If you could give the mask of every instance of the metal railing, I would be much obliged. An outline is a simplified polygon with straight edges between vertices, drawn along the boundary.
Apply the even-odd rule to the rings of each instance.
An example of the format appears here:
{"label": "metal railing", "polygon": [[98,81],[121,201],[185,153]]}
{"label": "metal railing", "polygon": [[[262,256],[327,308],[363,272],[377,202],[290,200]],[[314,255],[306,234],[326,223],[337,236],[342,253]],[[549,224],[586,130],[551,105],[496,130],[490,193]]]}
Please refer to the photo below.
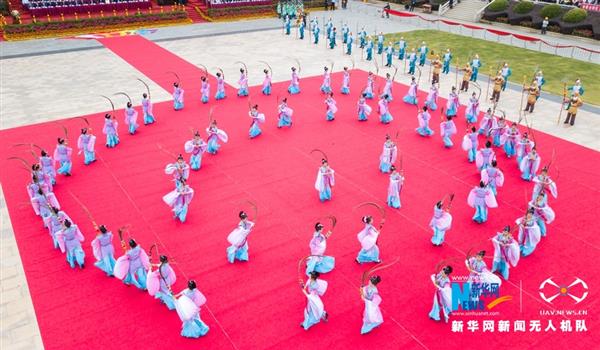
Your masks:
{"label": "metal railing", "polygon": [[479,22],[483,16],[484,13],[486,8],[491,5],[492,2],[489,2],[489,3],[478,11],[475,15],[474,19],[472,19],[476,22]]}
{"label": "metal railing", "polygon": [[438,12],[438,16],[443,16],[446,12],[450,10],[450,1],[446,1],[445,3],[439,5]]}

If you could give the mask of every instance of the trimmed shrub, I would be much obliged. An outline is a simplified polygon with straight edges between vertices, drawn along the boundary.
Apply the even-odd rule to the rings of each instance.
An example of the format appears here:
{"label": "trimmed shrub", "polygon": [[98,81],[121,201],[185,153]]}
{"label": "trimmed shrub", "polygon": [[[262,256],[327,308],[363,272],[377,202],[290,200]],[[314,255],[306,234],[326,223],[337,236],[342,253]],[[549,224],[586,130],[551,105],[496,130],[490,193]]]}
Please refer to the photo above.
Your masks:
{"label": "trimmed shrub", "polygon": [[544,6],[540,12],[541,17],[543,18],[547,17],[550,19],[557,17],[561,12],[561,8],[559,5],[555,4]]}
{"label": "trimmed shrub", "polygon": [[555,32],[559,33],[560,31],[560,26],[556,25],[549,25],[547,29],[547,30],[551,32]]}
{"label": "trimmed shrub", "polygon": [[509,4],[508,0],[494,0],[488,7],[489,10],[493,12],[497,12],[506,10],[508,8]]}
{"label": "trimmed shrub", "polygon": [[500,23],[508,23],[508,17],[500,17],[496,18],[496,21]]}
{"label": "trimmed shrub", "polygon": [[563,21],[569,23],[578,23],[584,20],[587,16],[587,11],[583,9],[577,8],[573,8],[564,14],[562,18]]}
{"label": "trimmed shrub", "polygon": [[526,14],[530,12],[533,8],[534,6],[533,2],[529,1],[519,1],[513,8],[514,12],[518,13],[519,14]]}
{"label": "trimmed shrub", "polygon": [[584,29],[575,29],[574,31],[573,29],[572,35],[584,37],[589,38],[593,38],[594,34],[592,30]]}

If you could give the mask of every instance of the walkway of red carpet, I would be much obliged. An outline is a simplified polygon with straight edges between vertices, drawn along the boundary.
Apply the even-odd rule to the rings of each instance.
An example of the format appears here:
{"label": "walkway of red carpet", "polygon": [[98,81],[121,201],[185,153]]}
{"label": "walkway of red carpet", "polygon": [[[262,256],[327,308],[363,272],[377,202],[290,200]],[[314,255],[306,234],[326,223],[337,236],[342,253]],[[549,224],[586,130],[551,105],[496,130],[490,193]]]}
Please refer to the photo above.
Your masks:
{"label": "walkway of red carpet", "polygon": [[[556,166],[560,171],[558,200],[549,200],[558,217],[532,256],[521,260],[501,289],[502,295],[513,295],[513,300],[496,306],[497,317],[455,317],[465,321],[464,333],[452,333],[449,325],[428,320],[434,290],[428,277],[441,259],[454,259],[455,275],[467,275],[462,259],[470,249],[486,249],[490,257],[494,249],[487,239],[523,213],[525,197],[530,198],[532,185],[521,180],[514,160],[507,160],[502,151],[497,158],[508,179],[498,195],[500,208],[490,210],[490,221],[480,226],[471,221],[473,210],[465,204],[468,192],[479,180],[478,173],[458,145],[464,131],[462,113],[455,149],[445,150],[438,134],[439,111],[433,114],[435,136],[426,140],[414,133],[416,108],[400,102],[407,87],[396,84],[391,110],[395,119],[388,127],[379,123],[375,112],[364,124],[356,120],[357,92],[366,82],[366,72],[352,72],[352,96],[335,95],[339,108],[335,122],[325,122],[324,97],[318,93],[321,77],[301,79],[302,94],[288,98],[295,112],[293,129],[276,129],[276,98],[286,96],[287,83],[275,84],[272,97],[261,96],[258,86],[251,89],[252,100],[268,116],[260,138],[249,140],[248,99],[235,97],[235,90],[229,87],[227,100],[203,105],[199,102],[199,69],[139,36],[104,39],[103,44],[169,91],[174,78],[168,71],[177,72],[186,91],[185,110],[174,113],[170,102],[155,105],[156,125],[141,127],[138,134],[130,137],[120,125],[121,144],[115,149],[104,149],[101,131],[103,113],[87,117],[99,138],[96,163],[86,167],[81,157],[76,157],[72,178],[59,177],[55,192],[64,209],[81,227],[85,236],[86,266],[83,271],[70,269],[31,210],[26,193],[27,172],[5,158],[15,155],[32,158],[10,145],[30,141],[51,149],[62,132],[59,123],[47,123],[1,131],[0,165],[3,188],[46,349],[102,348],[203,349],[343,349],[484,348],[493,343],[495,348],[559,348],[576,341],[583,348],[598,343],[591,334],[598,325],[590,320],[599,311],[596,287],[600,282],[595,265],[600,246],[595,225],[597,214],[599,153],[539,132],[535,135],[545,164],[556,150]],[[212,329],[204,338],[191,340],[180,337],[180,322],[177,315],[143,292],[108,277],[94,267],[89,243],[95,236],[91,224],[70,193],[87,205],[95,220],[114,230],[130,223],[132,234],[145,249],[157,242],[160,253],[173,257],[178,278],[174,291],[185,289],[186,278],[194,278],[209,301],[201,316]],[[398,133],[406,179],[401,210],[387,209],[388,217],[379,242],[384,262],[400,257],[399,264],[381,272],[384,324],[369,335],[360,336],[363,304],[357,291],[364,268],[353,261],[359,248],[355,235],[362,227],[356,205],[365,201],[385,202],[389,176],[378,173],[378,160],[385,133]],[[229,133],[230,140],[216,156],[205,155],[201,171],[192,173],[189,184],[197,191],[185,224],[175,222],[161,197],[174,187],[170,177],[162,170],[173,158],[158,147],[180,154],[192,128],[205,129],[212,105],[220,127]],[[323,277],[330,285],[323,299],[331,318],[305,332],[300,326],[305,299],[298,288],[297,261],[307,254],[315,220],[329,213],[338,217],[338,227],[329,241],[327,254],[336,256],[336,269]],[[551,317],[557,332],[482,333],[482,320],[541,320],[544,328],[548,317],[539,315],[539,309],[588,309],[587,333],[562,333],[559,328],[560,316]],[[231,265],[225,261],[226,236],[236,224],[241,201],[253,199],[259,207],[257,226],[250,238],[250,262]],[[552,275],[557,281],[571,281],[577,275],[590,285],[589,297],[576,307],[570,298],[557,298],[552,306],[540,300],[539,283]],[[452,210],[454,222],[443,247],[432,247],[428,225],[434,203],[450,191],[457,194]],[[337,175],[332,202],[320,203],[313,185],[321,157],[309,154],[314,147],[326,152]],[[84,121],[76,118],[60,122],[70,130],[69,140],[72,146]],[[467,319],[478,319],[480,329],[473,334],[465,328]],[[332,77],[336,91],[341,83],[341,74]],[[522,314],[519,301],[519,280],[523,287]],[[119,242],[114,242],[120,256]]]}

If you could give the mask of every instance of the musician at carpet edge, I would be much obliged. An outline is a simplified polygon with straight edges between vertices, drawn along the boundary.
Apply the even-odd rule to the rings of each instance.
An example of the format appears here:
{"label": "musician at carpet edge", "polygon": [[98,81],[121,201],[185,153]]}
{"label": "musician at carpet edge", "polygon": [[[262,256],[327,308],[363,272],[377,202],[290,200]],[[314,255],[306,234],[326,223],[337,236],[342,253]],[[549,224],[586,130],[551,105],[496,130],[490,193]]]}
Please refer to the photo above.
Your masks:
{"label": "musician at carpet edge", "polygon": [[153,113],[153,106],[150,98],[147,93],[143,93],[142,96],[142,105],[143,117],[144,125],[146,125],[151,124],[155,122],[155,119]]}
{"label": "musician at carpet edge", "polygon": [[465,110],[465,116],[467,123],[472,124],[476,124],[477,122],[477,116],[478,116],[480,112],[479,107],[479,100],[476,92],[473,92],[470,98],[469,98],[467,107]]}
{"label": "musician at carpet edge", "polygon": [[350,32],[346,43],[346,54],[348,55],[352,55],[352,47],[355,40],[352,32]]}
{"label": "musician at carpet edge", "polygon": [[439,95],[439,89],[437,85],[438,84],[432,83],[425,102],[425,106],[427,106],[430,111],[436,111],[437,109],[437,99]]}
{"label": "musician at carpet edge", "polygon": [[530,201],[528,205],[533,211],[533,217],[537,224],[540,229],[541,236],[545,238],[547,231],[546,225],[552,223],[555,218],[555,213],[552,208],[548,205],[545,192],[541,192],[534,200]]}
{"label": "musician at carpet edge", "polygon": [[501,69],[501,74],[504,80],[503,84],[502,85],[502,91],[505,91],[508,80],[508,78],[512,75],[512,71],[510,67],[509,66],[508,62],[504,62],[503,66]]}
{"label": "musician at carpet edge", "polygon": [[320,297],[323,296],[327,289],[327,282],[319,278],[321,273],[314,271],[309,274],[309,278],[306,282],[300,281],[300,285],[304,294],[307,298],[307,304],[304,310],[304,320],[300,325],[304,330],[308,330],[312,326],[318,323],[322,320],[327,323],[328,315],[324,308],[324,305]]}
{"label": "musician at carpet edge", "polygon": [[300,87],[299,83],[300,81],[299,76],[296,70],[296,67],[291,67],[291,80],[290,84],[288,88],[288,92],[292,95],[300,93]]}
{"label": "musician at carpet edge", "polygon": [[462,143],[462,149],[467,152],[469,164],[475,162],[476,158],[476,154],[478,146],[478,135],[477,130],[474,126],[470,126],[472,127],[466,131],[468,132],[464,135]]}
{"label": "musician at carpet edge", "polygon": [[504,182],[504,175],[502,171],[497,167],[497,162],[495,159],[491,161],[491,166],[484,168],[481,172],[481,181],[487,184],[494,194],[497,195],[497,188],[503,186]]}
{"label": "musician at carpet edge", "polygon": [[387,95],[387,101],[389,102],[393,101],[393,97],[392,93],[393,87],[393,79],[390,73],[386,73],[386,77],[385,84],[383,90],[383,94],[386,95]]}
{"label": "musician at carpet edge", "polygon": [[[206,298],[197,288],[196,282],[193,280],[189,280],[187,285],[188,287],[173,297],[176,299],[176,310],[182,322],[181,336],[189,338],[198,338],[207,334],[210,328],[204,323],[200,317],[200,308],[207,302]],[[193,306],[184,310],[183,310],[181,298],[185,297],[194,304],[188,304],[185,306]]]}
{"label": "musician at carpet edge", "polygon": [[452,311],[452,294],[451,285],[449,277],[453,270],[451,266],[448,265],[443,267],[441,271],[436,274],[431,274],[431,279],[436,289],[433,299],[433,303],[432,308],[429,314],[429,318],[436,321],[440,321],[443,314],[445,324],[446,322],[447,324]]}
{"label": "musician at carpet edge", "polygon": [[284,19],[285,34],[288,35],[290,35],[291,31],[291,20],[289,16],[290,15],[286,15]]}
{"label": "musician at carpet edge", "polygon": [[431,115],[428,111],[428,107],[427,106],[423,106],[419,111],[417,115],[419,126],[416,130],[416,131],[419,135],[424,137],[428,137],[434,134],[434,131],[429,127],[429,123],[431,119]]}
{"label": "musician at carpet edge", "polygon": [[472,71],[471,64],[467,63],[464,68],[463,68],[459,70],[464,72],[460,88],[461,93],[462,91],[467,92],[469,88],[469,83],[471,80],[473,69]]}
{"label": "musician at carpet edge", "polygon": [[457,133],[457,129],[455,124],[453,121],[451,116],[446,116],[446,121],[441,122],[440,125],[440,134],[442,138],[444,145],[445,148],[449,148],[453,147],[453,143],[451,137]]}
{"label": "musician at carpet edge", "polygon": [[440,56],[439,55],[435,55],[434,59],[430,63],[432,67],[433,71],[432,72],[432,84],[439,83],[440,72],[442,68],[443,64],[440,60]]}
{"label": "musician at carpet edge", "polygon": [[97,261],[93,264],[98,268],[106,273],[110,277],[114,277],[114,268],[116,261],[114,257],[113,233],[107,229],[106,225],[99,225],[97,228],[97,234],[95,238],[91,243],[93,254]]}
{"label": "musician at carpet edge", "polygon": [[393,43],[389,41],[388,45],[385,50],[386,59],[386,63],[385,66],[388,67],[392,67],[393,57],[395,52]]}
{"label": "musician at carpet edge", "polygon": [[350,73],[348,69],[348,67],[344,66],[343,69],[343,80],[341,90],[340,89],[341,94],[348,95],[350,94]]}
{"label": "musician at carpet edge", "polygon": [[367,121],[369,116],[372,111],[372,109],[366,102],[366,93],[363,93],[359,99],[358,104],[357,102],[358,107],[357,108],[358,116],[358,120],[361,121]]}
{"label": "musician at carpet edge", "polygon": [[[124,121],[125,125],[128,125],[128,130],[131,135],[134,135],[139,126],[137,122],[138,113],[134,107],[133,106],[131,102],[127,102],[126,107],[124,111]],[[181,95],[181,102],[182,100],[183,101],[183,95]],[[183,102],[182,103],[182,107],[183,106]]]}
{"label": "musician at carpet edge", "polygon": [[363,313],[363,324],[361,328],[361,334],[366,334],[370,332],[375,328],[379,326],[383,323],[383,318],[379,306],[382,300],[378,291],[377,286],[381,281],[381,276],[375,275],[370,277],[367,285],[361,287],[360,291],[361,297],[365,305]]}
{"label": "musician at carpet edge", "polygon": [[449,74],[451,62],[453,57],[451,52],[450,48],[447,48],[446,53],[444,53],[443,58],[443,66],[442,73],[447,74]]}
{"label": "musician at carpet edge", "polygon": [[[156,299],[159,299],[162,303],[166,305],[169,310],[175,310],[175,300],[173,296],[171,288],[176,280],[176,276],[175,272],[170,265],[168,257],[162,254],[159,258],[160,264],[152,264],[147,275],[147,285],[148,293]],[[152,270],[152,267],[156,267],[156,270]]]}
{"label": "musician at carpet edge", "polygon": [[411,51],[410,55],[408,57],[409,63],[409,67],[408,74],[410,75],[414,75],[415,73],[417,61],[418,57],[417,56],[416,50],[414,47]]}
{"label": "musician at carpet edge", "polygon": [[[356,262],[360,264],[372,262],[379,263],[381,262],[380,257],[380,251],[377,243],[380,232],[372,225],[373,221],[373,216],[363,216],[361,220],[365,225],[363,229],[357,234],[357,238],[361,246],[361,248],[355,260]],[[381,229],[382,224],[380,224]]]}
{"label": "musician at carpet edge", "polygon": [[498,71],[497,75],[493,78],[493,82],[494,84],[492,94],[490,100],[496,103],[498,103],[499,102],[500,94],[502,90],[502,86],[505,84],[505,80],[502,75],[502,71]]}
{"label": "musician at carpet edge", "polygon": [[227,257],[227,261],[232,264],[237,260],[246,262],[249,261],[248,248],[248,237],[255,225],[255,223],[249,220],[246,212],[240,211],[238,214],[240,221],[235,229],[228,235],[227,240],[231,245],[226,249]]}
{"label": "musician at carpet edge", "polygon": [[312,272],[316,272],[320,274],[332,271],[335,266],[335,258],[331,256],[326,256],[325,254],[328,240],[332,233],[331,231],[323,234],[324,225],[319,222],[315,223],[315,231],[309,245],[311,255],[306,262],[306,273],[308,277]]}
{"label": "musician at carpet edge", "polygon": [[531,83],[529,87],[524,89],[528,94],[525,110],[524,108],[525,113],[526,112],[533,113],[535,105],[536,102],[540,95],[540,90],[537,82],[534,78]]}
{"label": "musician at carpet edge", "polygon": [[372,99],[374,98],[375,86],[374,87],[375,82],[375,78],[374,74],[370,71],[369,71],[367,79],[367,83],[365,88],[363,91],[363,95],[365,99]]}
{"label": "musician at carpet edge", "polygon": [[249,112],[249,116],[252,120],[251,125],[249,132],[249,137],[252,138],[250,139],[255,138],[261,134],[262,132],[259,125],[260,124],[265,122],[265,116],[264,114],[259,112],[258,109],[258,105],[256,104],[251,107],[251,109]]}
{"label": "musician at carpet edge", "polygon": [[387,199],[387,205],[398,210],[401,206],[400,195],[403,187],[404,181],[404,177],[401,170],[399,173],[393,164],[390,168],[391,173],[389,177],[389,181]]}
{"label": "musician at carpet edge", "polygon": [[190,159],[189,161],[191,170],[198,170],[201,168],[203,155],[206,151],[209,145],[204,141],[200,135],[199,131],[195,131],[192,139],[185,142],[184,147],[184,151],[190,154]]}
{"label": "musician at carpet edge", "polygon": [[112,148],[116,147],[119,143],[118,130],[118,122],[115,117],[107,113],[105,116],[104,124],[103,128],[103,132],[106,136],[106,148]]}
{"label": "musician at carpet edge", "polygon": [[245,70],[244,68],[240,68],[240,78],[238,81],[239,86],[237,94],[239,97],[248,96],[248,74]]}
{"label": "musician at carpet edge", "polygon": [[182,155],[180,153],[176,159],[175,163],[168,163],[165,167],[165,174],[172,175],[174,181],[177,189],[183,185],[181,181],[186,181],[189,179],[190,171],[190,167],[185,161]]}
{"label": "musician at carpet edge", "polygon": [[415,77],[413,76],[412,75],[410,85],[406,95],[403,97],[403,101],[408,104],[415,105],[419,104],[418,103],[418,98],[417,94],[418,90],[418,85]]}
{"label": "musician at carpet edge", "polygon": [[221,146],[219,143],[219,140],[226,144],[228,141],[228,137],[227,133],[223,130],[218,128],[216,119],[213,119],[209,125],[206,129],[207,137],[207,143],[208,145],[207,152],[211,154],[217,154]]}
{"label": "musician at carpet edge", "polygon": [[483,65],[479,58],[480,57],[477,53],[474,58],[469,62],[472,71],[470,79],[470,81],[476,82],[478,77],[479,67],[480,69]]}
{"label": "musician at carpet edge", "polygon": [[333,50],[337,45],[336,39],[337,37],[337,28],[335,27],[333,27],[328,37],[329,41],[329,48]]}
{"label": "musician at carpet edge", "polygon": [[434,206],[433,211],[433,215],[430,221],[429,226],[433,231],[433,235],[431,239],[431,243],[436,246],[441,246],[444,241],[446,232],[450,230],[452,222],[452,217],[449,206],[444,209],[444,205],[443,200],[437,202]]}
{"label": "musician at carpet edge", "polygon": [[163,200],[168,206],[172,208],[173,216],[174,220],[178,220],[182,223],[185,223],[189,205],[194,195],[194,190],[188,185],[186,180],[181,177],[178,181],[178,186],[172,191],[163,196]]}
{"label": "musician at carpet edge", "polygon": [[216,73],[217,87],[215,96],[215,100],[220,100],[226,98],[225,87],[224,74],[220,73],[222,72],[218,72]]}
{"label": "musician at carpet edge", "polygon": [[385,38],[383,32],[380,32],[377,36],[377,54],[381,55],[383,52],[384,46],[384,42]]}
{"label": "musician at carpet edge", "polygon": [[392,120],[393,122],[393,117],[389,111],[389,107],[388,96],[386,95],[382,95],[379,100],[378,103],[378,109],[380,116],[380,122],[383,124],[389,124]]}
{"label": "musician at carpet edge", "polygon": [[335,184],[335,172],[329,165],[327,159],[323,158],[321,161],[321,165],[318,170],[315,184],[315,188],[318,192],[320,201],[324,202],[332,199],[332,189]]}
{"label": "musician at carpet edge", "polygon": [[488,139],[485,143],[485,147],[478,150],[476,156],[475,162],[478,170],[480,172],[485,169],[491,166],[491,162],[495,159],[495,151],[491,148],[492,144]]}
{"label": "musician at carpet edge", "polygon": [[267,96],[271,95],[272,85],[272,81],[271,74],[268,69],[264,69],[263,72],[265,75],[263,82],[261,91],[263,95]]}
{"label": "musician at carpet edge", "polygon": [[404,60],[407,46],[407,42],[405,40],[403,36],[402,36],[398,42],[395,43],[398,45],[398,59],[400,60]]}
{"label": "musician at carpet edge", "polygon": [[467,202],[470,206],[476,210],[474,215],[472,219],[477,223],[481,224],[487,221],[488,217],[488,208],[496,208],[498,205],[495,196],[492,191],[484,182],[480,181],[479,186],[474,187],[470,192],[468,197]]}
{"label": "musician at carpet edge", "polygon": [[446,109],[446,116],[451,117],[456,117],[457,115],[458,109],[460,105],[458,93],[457,95],[456,91],[456,87],[452,85],[451,91],[447,100]]}
{"label": "musician at carpet edge", "polygon": [[184,92],[183,88],[181,88],[179,83],[175,82],[174,84],[173,82],[174,89],[172,94],[174,103],[174,110],[182,110],[184,107]]}
{"label": "musician at carpet edge", "polygon": [[291,127],[292,125],[292,121],[293,109],[290,108],[287,103],[287,98],[283,98],[281,104],[279,104],[278,109],[278,123],[277,127],[279,128],[286,127]]}
{"label": "musician at carpet edge", "polygon": [[511,227],[508,225],[504,227],[503,232],[499,232],[491,239],[494,247],[494,253],[493,264],[491,272],[498,272],[505,280],[509,280],[509,272],[510,266],[515,267],[517,266],[520,256],[520,250],[518,242],[514,238],[511,233]]}
{"label": "musician at carpet edge", "polygon": [[96,136],[91,133],[91,129],[86,128],[82,128],[81,133],[78,139],[77,145],[79,150],[78,154],[84,153],[84,164],[88,165],[96,161],[95,154],[95,146]]}
{"label": "musician at carpet edge", "polygon": [[71,176],[72,166],[72,148],[68,147],[68,143],[66,139],[58,137],[57,140],[57,145],[56,145],[53,157],[55,163],[59,163],[59,166],[56,171],[59,174],[67,176]]}
{"label": "musician at carpet edge", "polygon": [[379,158],[380,160],[379,170],[383,173],[389,173],[393,165],[396,161],[397,156],[398,152],[396,144],[392,140],[389,134],[386,134],[382,152]]}
{"label": "musician at carpet edge", "polygon": [[201,101],[204,105],[205,104],[209,102],[210,90],[210,84],[206,76],[202,76],[201,79]]}
{"label": "musician at carpet edge", "polygon": [[373,42],[369,36],[367,43],[365,44],[367,54],[366,59],[367,61],[371,61],[373,58],[374,43]]}
{"label": "musician at carpet edge", "polygon": [[[565,119],[564,124],[574,126],[576,117],[578,110],[583,104],[583,100],[580,95],[579,91],[574,91],[570,99],[566,100],[565,103],[568,103],[566,108],[567,112],[567,115]],[[583,88],[580,89],[583,90]]]}
{"label": "musician at carpet edge", "polygon": [[337,112],[338,108],[337,109],[337,104],[333,97],[333,92],[329,92],[327,97],[325,101],[324,102],[326,106],[326,120],[329,121],[333,121],[335,118],[335,113]]}
{"label": "musician at carpet edge", "polygon": [[365,48],[367,41],[366,42],[367,37],[367,33],[364,27],[362,27],[360,32],[358,33],[360,42],[359,45],[359,46],[361,49]]}
{"label": "musician at carpet edge", "polygon": [[327,66],[325,66],[324,69],[323,78],[323,82],[320,88],[321,93],[325,94],[329,94],[332,91],[331,86],[331,75]]}

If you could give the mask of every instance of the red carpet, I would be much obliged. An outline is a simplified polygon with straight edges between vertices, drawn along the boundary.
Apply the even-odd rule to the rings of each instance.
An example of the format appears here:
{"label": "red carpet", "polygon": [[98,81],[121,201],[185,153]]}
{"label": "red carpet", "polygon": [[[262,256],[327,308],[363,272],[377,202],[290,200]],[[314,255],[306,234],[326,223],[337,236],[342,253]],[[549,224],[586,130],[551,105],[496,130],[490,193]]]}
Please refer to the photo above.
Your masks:
{"label": "red carpet", "polygon": [[[353,71],[351,97],[336,94],[339,108],[335,122],[326,122],[322,95],[318,93],[321,77],[302,79],[302,94],[288,99],[295,112],[293,129],[276,129],[276,95],[286,96],[287,83],[276,84],[271,98],[260,95],[258,86],[251,89],[252,100],[268,117],[261,136],[251,141],[248,136],[247,98],[236,98],[234,89],[228,88],[228,99],[205,106],[199,102],[199,69],[141,37],[105,39],[102,43],[163,87],[169,89],[174,79],[165,71],[177,71],[186,90],[185,110],[175,113],[170,102],[155,105],[156,125],[140,128],[139,134],[130,137],[121,126],[121,144],[115,149],[105,150],[101,133],[102,113],[88,117],[99,138],[96,163],[85,168],[82,158],[75,158],[72,178],[59,177],[55,192],[63,207],[85,233],[86,268],[82,271],[70,269],[29,207],[25,186],[29,175],[7,156],[32,157],[10,145],[30,141],[51,149],[63,131],[57,123],[47,123],[0,131],[3,146],[0,150],[1,180],[46,349],[136,349],[329,349],[440,349],[485,348],[544,349],[564,347],[591,348],[597,343],[598,286],[600,281],[595,264],[599,248],[597,217],[599,153],[536,131],[536,136],[544,163],[548,163],[554,148],[559,171],[559,199],[549,201],[558,217],[532,256],[522,259],[501,288],[502,295],[512,295],[514,300],[497,305],[498,316],[465,316],[452,318],[465,321],[463,333],[452,333],[449,325],[427,319],[434,293],[429,277],[441,259],[454,259],[455,276],[468,274],[462,260],[469,249],[486,249],[490,257],[494,249],[488,239],[505,224],[511,224],[523,211],[525,194],[529,199],[533,185],[520,180],[514,160],[506,160],[502,151],[498,158],[507,180],[498,197],[500,208],[490,210],[490,220],[482,226],[471,222],[473,211],[466,203],[467,192],[479,181],[478,173],[459,146],[446,151],[438,134],[439,111],[433,114],[435,136],[427,140],[417,135],[415,109],[400,102],[407,88],[397,83],[391,111],[395,119],[389,127],[378,123],[376,112],[366,124],[356,121],[356,94],[366,81],[366,72]],[[96,220],[115,231],[121,225],[132,224],[132,234],[146,249],[154,243],[176,262],[176,292],[184,288],[187,278],[194,278],[209,301],[201,316],[212,330],[203,338],[191,340],[180,337],[180,320],[147,294],[106,276],[92,265],[92,226],[69,192],[86,204]],[[399,263],[381,272],[384,324],[369,335],[360,336],[363,305],[357,289],[364,268],[353,262],[359,247],[355,234],[363,227],[354,206],[367,200],[385,204],[388,177],[378,172],[378,159],[385,134],[398,132],[406,178],[401,210],[386,209],[388,218],[379,241],[384,262],[400,257]],[[191,127],[205,129],[209,106],[217,106],[214,116],[231,138],[217,156],[206,156],[201,170],[191,174],[190,185],[197,191],[185,224],[175,223],[161,197],[172,189],[170,178],[162,172],[171,157],[158,149],[157,143],[174,153],[182,152]],[[328,214],[336,214],[339,224],[329,242],[327,254],[336,257],[336,269],[325,277],[330,287],[323,299],[331,320],[305,331],[299,327],[305,300],[297,285],[297,261],[309,252],[308,245],[316,219]],[[226,236],[237,223],[238,203],[250,198],[260,207],[256,228],[250,238],[250,263],[229,265],[225,260]],[[590,289],[587,299],[575,307],[571,298],[559,298],[551,305],[543,302],[538,293],[539,284],[549,276],[569,284],[576,276],[586,281]],[[428,225],[434,203],[450,191],[457,193],[453,208],[454,224],[443,247],[432,247]],[[314,147],[325,150],[338,177],[331,202],[321,204],[313,187],[320,158],[309,153]],[[542,332],[509,332],[482,332],[482,321],[487,320],[542,320]],[[587,309],[589,316],[571,317],[573,333],[563,333],[559,327],[561,316],[540,316],[539,310]],[[70,130],[69,141],[73,145],[82,122],[79,118],[60,121]],[[575,333],[575,319],[586,319],[587,333]],[[468,319],[479,320],[479,330],[473,333],[466,329]],[[543,332],[549,318],[558,330]],[[523,287],[522,314],[519,305],[519,280]],[[336,92],[341,84],[341,74],[333,75]],[[462,110],[456,142],[463,135]]]}

